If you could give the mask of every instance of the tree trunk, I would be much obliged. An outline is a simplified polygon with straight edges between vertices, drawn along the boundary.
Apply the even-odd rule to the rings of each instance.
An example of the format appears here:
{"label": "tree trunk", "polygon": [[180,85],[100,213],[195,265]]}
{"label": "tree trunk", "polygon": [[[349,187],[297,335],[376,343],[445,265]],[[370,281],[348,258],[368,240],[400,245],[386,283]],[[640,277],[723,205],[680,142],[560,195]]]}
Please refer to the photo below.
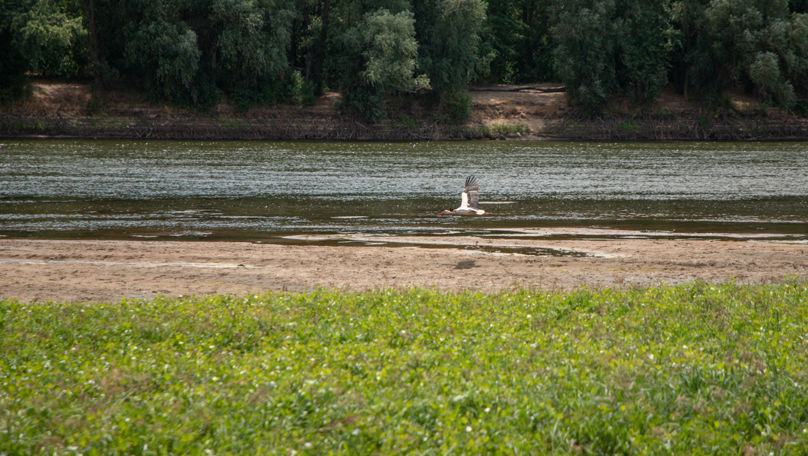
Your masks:
{"label": "tree trunk", "polygon": [[322,95],[324,87],[324,78],[323,69],[327,44],[329,21],[330,0],[323,0],[323,4],[321,12],[321,17],[322,23],[316,57],[313,79],[315,90],[315,95],[319,96]]}
{"label": "tree trunk", "polygon": [[87,24],[89,35],[89,46],[94,84],[97,88],[102,83],[99,70],[100,64],[97,30],[95,15],[95,11],[94,0],[86,0],[83,4],[86,12]]}

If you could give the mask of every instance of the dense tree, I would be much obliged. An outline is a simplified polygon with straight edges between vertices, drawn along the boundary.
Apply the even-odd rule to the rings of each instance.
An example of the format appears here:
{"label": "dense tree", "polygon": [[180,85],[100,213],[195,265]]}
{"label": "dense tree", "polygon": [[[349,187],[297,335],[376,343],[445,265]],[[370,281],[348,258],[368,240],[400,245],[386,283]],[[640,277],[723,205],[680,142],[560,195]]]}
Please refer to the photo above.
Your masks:
{"label": "dense tree", "polygon": [[627,94],[637,103],[646,104],[654,100],[658,95],[661,88],[666,85],[669,66],[668,39],[666,35],[669,25],[666,8],[666,2],[657,0],[619,0],[617,4],[616,69],[618,86],[621,93]]}
{"label": "dense tree", "polygon": [[345,101],[344,106],[368,119],[378,120],[386,116],[385,99],[390,96],[427,91],[427,95],[420,100],[435,100],[438,109],[457,117],[468,115],[469,100],[465,90],[470,81],[487,71],[487,56],[481,51],[480,38],[485,18],[485,3],[480,0],[416,0],[412,4],[407,0],[347,0],[335,4],[329,44],[329,79],[341,92]]}
{"label": "dense tree", "polygon": [[211,7],[210,19],[216,35],[215,63],[214,68],[217,85],[245,105],[252,101],[265,102],[276,102],[289,95],[290,69],[287,58],[287,52],[291,39],[290,22],[294,14],[293,10],[286,7],[284,0],[213,0]]}
{"label": "dense tree", "polygon": [[434,112],[460,118],[469,115],[468,85],[477,81],[517,83],[560,80],[566,84],[571,104],[592,115],[600,114],[612,99],[624,96],[640,105],[653,101],[666,83],[688,96],[720,102],[725,90],[746,90],[773,104],[789,108],[808,97],[808,0],[277,0],[0,0],[0,100],[9,100],[22,94],[27,74],[67,78],[92,76],[97,84],[126,84],[142,90],[151,97],[205,110],[224,97],[242,107],[285,100],[310,101],[329,86],[342,92],[345,109],[372,121],[386,118],[390,99],[427,104]]}
{"label": "dense tree", "polygon": [[808,0],[789,0],[789,7],[792,12],[803,13],[808,13]]}
{"label": "dense tree", "polygon": [[27,69],[27,62],[21,48],[18,43],[16,30],[13,26],[12,20],[22,9],[19,1],[7,0],[0,0],[0,57],[0,93],[0,104],[8,103],[22,95],[26,82],[25,73]]}
{"label": "dense tree", "polygon": [[679,26],[677,49],[673,62],[675,70],[673,81],[687,94],[689,90],[701,93],[710,100],[720,100],[722,91],[732,88],[747,88],[755,91],[764,98],[787,108],[793,106],[800,91],[804,92],[808,66],[807,39],[808,25],[803,14],[793,12],[793,4],[785,0],[686,0],[674,3],[674,23]]}
{"label": "dense tree", "polygon": [[325,87],[325,64],[327,56],[327,47],[331,37],[331,19],[332,13],[331,0],[297,0],[295,6],[295,15],[292,24],[288,60],[293,67],[298,68],[306,83],[304,91],[313,95],[321,95]]}
{"label": "dense tree", "polygon": [[805,97],[808,93],[808,13],[801,13],[799,14],[793,14],[788,32],[788,48],[789,52],[785,55],[785,60],[787,68],[787,74],[796,89]]}
{"label": "dense tree", "polygon": [[462,96],[468,84],[477,77],[485,75],[492,56],[482,52],[481,39],[485,18],[486,4],[481,0],[416,0],[414,4],[416,35],[419,45],[418,65],[428,76],[436,99],[451,105],[456,105],[457,115],[467,110],[468,100]]}
{"label": "dense tree", "polygon": [[126,47],[129,68],[141,78],[148,92],[154,96],[172,100],[179,103],[195,104],[201,101],[197,96],[195,89],[199,66],[200,51],[197,45],[197,34],[185,24],[158,19],[141,24],[132,35]]}
{"label": "dense tree", "polygon": [[556,44],[555,53],[556,71],[561,80],[566,84],[571,102],[590,114],[596,114],[604,107],[609,97],[617,91],[618,85],[614,62],[616,39],[619,25],[615,23],[616,10],[614,0],[576,0],[561,3],[556,13],[557,17],[553,33]]}
{"label": "dense tree", "polygon": [[404,11],[395,14],[385,9],[380,9],[365,14],[362,20],[355,26],[342,33],[339,43],[342,49],[339,62],[340,78],[340,88],[343,94],[345,106],[369,120],[378,121],[386,115],[385,97],[396,92],[411,92],[429,87],[429,80],[423,75],[415,75],[417,48],[412,13]]}
{"label": "dense tree", "polygon": [[670,5],[668,13],[672,26],[669,31],[671,56],[671,69],[668,80],[687,98],[689,89],[692,84],[692,68],[698,56],[694,51],[703,39],[700,30],[703,26],[703,16],[709,0],[673,0]]}
{"label": "dense tree", "polygon": [[545,0],[489,0],[488,5],[484,37],[484,47],[494,52],[490,67],[489,80],[496,82],[517,83],[553,80],[555,76],[552,57],[552,44],[550,32],[550,2]]}
{"label": "dense tree", "polygon": [[653,100],[667,81],[668,62],[666,32],[668,27],[664,2],[649,0],[636,1],[594,0],[560,1],[556,10],[557,21],[553,31],[557,74],[566,85],[571,98],[571,102],[589,114],[599,114],[612,96],[625,94],[642,104]]}
{"label": "dense tree", "polygon": [[150,96],[200,108],[208,107],[216,103],[222,93],[244,107],[252,103],[274,102],[289,96],[293,84],[287,54],[291,38],[290,21],[295,12],[280,0],[205,0],[201,1],[179,0],[172,1],[142,0],[135,2],[124,2],[120,0],[93,0],[93,17],[104,17],[105,21],[97,21],[97,41],[104,44],[98,50],[98,72],[104,80],[124,79],[142,86]]}
{"label": "dense tree", "polygon": [[84,27],[80,9],[71,2],[59,2],[47,0],[37,0],[32,2],[29,8],[17,15],[13,20],[13,26],[19,32],[18,43],[27,59],[30,71],[47,76],[72,77],[82,74],[86,67],[87,57],[85,39],[87,32]]}

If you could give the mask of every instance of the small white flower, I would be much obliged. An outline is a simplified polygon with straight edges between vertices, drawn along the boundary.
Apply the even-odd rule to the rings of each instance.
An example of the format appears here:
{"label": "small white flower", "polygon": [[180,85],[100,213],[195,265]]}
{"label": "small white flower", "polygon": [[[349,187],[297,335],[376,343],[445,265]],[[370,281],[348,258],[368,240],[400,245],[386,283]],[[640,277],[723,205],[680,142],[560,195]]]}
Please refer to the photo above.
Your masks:
{"label": "small white flower", "polygon": [[465,431],[467,432],[471,432],[472,430],[471,426],[466,426]]}
{"label": "small white flower", "polygon": [[649,359],[652,360],[654,359],[654,355],[653,354],[649,354]]}

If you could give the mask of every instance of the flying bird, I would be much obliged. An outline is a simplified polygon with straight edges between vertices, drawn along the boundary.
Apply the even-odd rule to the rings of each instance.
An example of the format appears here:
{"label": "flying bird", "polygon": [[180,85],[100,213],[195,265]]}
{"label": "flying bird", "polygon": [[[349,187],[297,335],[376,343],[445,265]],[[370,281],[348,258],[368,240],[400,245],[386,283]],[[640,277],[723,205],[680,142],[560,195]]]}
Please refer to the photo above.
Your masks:
{"label": "flying bird", "polygon": [[491,214],[478,207],[479,198],[478,191],[479,188],[477,180],[474,176],[468,176],[465,181],[465,185],[461,195],[461,205],[457,208],[453,210],[449,209],[440,212],[436,215],[488,215]]}

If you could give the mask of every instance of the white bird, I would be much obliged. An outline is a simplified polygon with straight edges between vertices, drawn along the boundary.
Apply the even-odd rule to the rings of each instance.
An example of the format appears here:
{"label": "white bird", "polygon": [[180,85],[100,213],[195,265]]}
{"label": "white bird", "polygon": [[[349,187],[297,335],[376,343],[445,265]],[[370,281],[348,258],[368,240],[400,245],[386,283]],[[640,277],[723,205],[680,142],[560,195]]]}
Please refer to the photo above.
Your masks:
{"label": "white bird", "polygon": [[458,208],[453,210],[449,209],[440,212],[436,215],[489,215],[491,214],[478,207],[479,198],[478,191],[479,187],[476,178],[473,176],[468,176],[465,181],[465,185],[461,195],[461,204]]}

